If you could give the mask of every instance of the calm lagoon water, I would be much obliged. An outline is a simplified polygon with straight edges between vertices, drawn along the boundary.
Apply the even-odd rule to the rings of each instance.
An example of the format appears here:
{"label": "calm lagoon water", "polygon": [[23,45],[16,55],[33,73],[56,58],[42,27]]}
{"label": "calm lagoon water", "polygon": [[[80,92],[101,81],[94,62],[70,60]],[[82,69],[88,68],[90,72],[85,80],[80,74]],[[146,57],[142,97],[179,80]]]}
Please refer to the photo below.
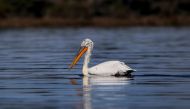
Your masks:
{"label": "calm lagoon water", "polygon": [[[190,109],[190,28],[152,28],[138,27],[136,28],[58,28],[50,29],[46,28],[14,29],[8,29],[0,30],[0,109],[81,109],[79,108],[88,109]],[[74,69],[70,70],[67,69],[78,49],[82,40],[87,37],[92,39],[95,43],[95,45],[92,57],[91,65],[95,65],[103,61],[119,59],[129,64],[128,65],[137,70],[137,72],[133,73],[134,77],[133,79],[110,77],[91,77],[89,78],[80,76],[83,60],[80,60],[79,64]]]}

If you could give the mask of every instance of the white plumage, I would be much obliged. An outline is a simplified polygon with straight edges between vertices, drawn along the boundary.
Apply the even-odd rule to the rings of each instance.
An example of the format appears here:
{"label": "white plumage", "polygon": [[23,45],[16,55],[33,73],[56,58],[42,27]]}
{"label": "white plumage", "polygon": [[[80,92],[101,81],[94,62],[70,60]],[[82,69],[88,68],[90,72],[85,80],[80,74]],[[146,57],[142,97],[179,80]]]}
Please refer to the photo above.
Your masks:
{"label": "white plumage", "polygon": [[88,65],[90,61],[90,57],[92,52],[93,47],[93,43],[90,39],[86,39],[81,43],[81,47],[83,48],[80,49],[78,54],[73,61],[73,62],[70,66],[71,69],[79,60],[84,53],[86,53],[84,60],[83,67],[82,72],[83,70],[83,75],[89,76],[87,75],[89,74],[93,75],[110,76],[126,76],[130,77],[131,76],[131,72],[135,71],[134,70],[128,66],[123,62],[117,61],[107,61],[99,64],[90,68],[88,68]]}
{"label": "white plumage", "polygon": [[128,72],[126,71],[129,71],[133,70],[124,63],[125,62],[115,61],[107,61],[105,62],[104,62],[90,68],[89,67],[89,72],[90,74],[99,75],[106,75],[104,76],[113,75],[119,74],[117,75],[124,75]]}

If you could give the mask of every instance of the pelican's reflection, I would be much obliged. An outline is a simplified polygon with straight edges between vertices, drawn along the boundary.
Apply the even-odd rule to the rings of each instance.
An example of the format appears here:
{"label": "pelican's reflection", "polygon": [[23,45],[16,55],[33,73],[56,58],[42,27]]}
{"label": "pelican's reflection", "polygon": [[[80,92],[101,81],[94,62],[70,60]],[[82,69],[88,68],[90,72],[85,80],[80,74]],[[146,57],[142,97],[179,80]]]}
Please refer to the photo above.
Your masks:
{"label": "pelican's reflection", "polygon": [[91,109],[91,94],[90,90],[91,90],[89,83],[89,77],[85,76],[83,76],[83,108],[86,109]]}
{"label": "pelican's reflection", "polygon": [[[129,78],[123,77],[117,78],[119,77],[107,77],[93,76],[89,77],[87,76],[83,76],[83,82],[82,80],[83,84],[83,108],[86,109],[92,109],[92,98],[91,93],[92,93],[91,91],[92,89],[94,85],[98,86],[102,86],[103,85],[108,86],[109,84],[109,86],[113,85],[113,87],[116,85],[126,85],[130,83]],[[93,90],[97,90],[95,89],[93,89]]]}

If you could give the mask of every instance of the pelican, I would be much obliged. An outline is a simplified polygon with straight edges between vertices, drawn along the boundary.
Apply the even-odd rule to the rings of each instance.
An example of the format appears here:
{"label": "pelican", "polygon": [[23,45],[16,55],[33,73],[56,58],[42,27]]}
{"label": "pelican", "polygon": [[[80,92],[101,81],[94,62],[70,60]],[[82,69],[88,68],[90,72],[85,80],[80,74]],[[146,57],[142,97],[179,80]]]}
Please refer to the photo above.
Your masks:
{"label": "pelican", "polygon": [[72,63],[69,67],[70,69],[74,67],[83,55],[84,53],[85,55],[83,65],[82,71],[84,76],[94,75],[103,76],[117,76],[115,77],[122,76],[131,77],[131,73],[136,70],[134,70],[128,66],[123,62],[115,60],[111,61],[107,61],[99,64],[90,68],[88,68],[88,65],[90,61],[90,59],[94,44],[93,41],[87,38],[82,41],[81,46],[78,53],[77,54],[74,59]]}

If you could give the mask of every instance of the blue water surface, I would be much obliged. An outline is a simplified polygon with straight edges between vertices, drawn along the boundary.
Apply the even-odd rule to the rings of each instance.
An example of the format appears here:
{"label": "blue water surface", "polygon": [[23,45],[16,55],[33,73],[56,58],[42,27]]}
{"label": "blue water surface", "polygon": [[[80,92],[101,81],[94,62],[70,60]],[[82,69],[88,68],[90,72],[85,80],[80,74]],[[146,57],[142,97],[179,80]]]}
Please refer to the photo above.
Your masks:
{"label": "blue water surface", "polygon": [[[79,108],[88,109],[190,109],[190,28],[183,28],[161,27],[157,28],[149,27],[119,28],[95,28],[85,27],[83,28],[46,28],[10,29],[6,29],[0,30],[0,108],[3,109],[81,109]],[[84,38],[90,38],[95,42],[90,66],[109,60],[120,60],[126,62],[131,67],[138,71],[133,73],[134,77],[132,79],[111,77],[80,77],[83,60],[80,60],[77,66],[73,69],[69,71],[68,66],[71,62],[79,47],[81,42]]]}

